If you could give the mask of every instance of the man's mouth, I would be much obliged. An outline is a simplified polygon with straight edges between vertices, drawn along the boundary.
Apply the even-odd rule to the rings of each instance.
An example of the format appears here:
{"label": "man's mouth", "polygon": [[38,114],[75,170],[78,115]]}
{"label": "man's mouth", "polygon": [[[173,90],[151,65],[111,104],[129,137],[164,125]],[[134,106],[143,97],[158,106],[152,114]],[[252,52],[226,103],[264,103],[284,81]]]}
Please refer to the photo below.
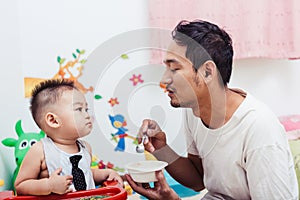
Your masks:
{"label": "man's mouth", "polygon": [[174,90],[175,91],[173,88],[169,87],[167,87],[166,90],[169,94],[174,94]]}
{"label": "man's mouth", "polygon": [[174,95],[174,90],[170,89],[167,89],[168,95],[168,96],[172,98]]}

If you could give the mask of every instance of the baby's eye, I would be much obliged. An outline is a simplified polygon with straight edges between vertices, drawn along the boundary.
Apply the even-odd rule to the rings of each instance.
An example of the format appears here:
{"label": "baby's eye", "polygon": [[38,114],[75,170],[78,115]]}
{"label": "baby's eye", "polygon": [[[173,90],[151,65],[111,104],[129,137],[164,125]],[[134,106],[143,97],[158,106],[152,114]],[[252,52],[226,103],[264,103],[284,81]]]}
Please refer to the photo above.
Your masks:
{"label": "baby's eye", "polygon": [[79,111],[81,112],[83,108],[81,107],[79,107],[74,110]]}

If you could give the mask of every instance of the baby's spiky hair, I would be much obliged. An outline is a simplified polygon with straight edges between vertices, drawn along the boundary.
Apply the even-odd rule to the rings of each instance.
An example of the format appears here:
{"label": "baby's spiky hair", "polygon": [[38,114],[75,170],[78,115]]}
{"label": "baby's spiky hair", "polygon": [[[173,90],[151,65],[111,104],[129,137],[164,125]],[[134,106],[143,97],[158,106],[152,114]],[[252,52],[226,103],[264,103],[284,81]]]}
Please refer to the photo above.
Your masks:
{"label": "baby's spiky hair", "polygon": [[32,96],[30,102],[30,108],[33,118],[37,124],[40,128],[40,120],[42,117],[42,110],[45,106],[56,103],[59,98],[64,91],[69,90],[77,89],[74,84],[74,82],[66,79],[51,79],[38,83],[40,84],[36,85],[32,91]]}

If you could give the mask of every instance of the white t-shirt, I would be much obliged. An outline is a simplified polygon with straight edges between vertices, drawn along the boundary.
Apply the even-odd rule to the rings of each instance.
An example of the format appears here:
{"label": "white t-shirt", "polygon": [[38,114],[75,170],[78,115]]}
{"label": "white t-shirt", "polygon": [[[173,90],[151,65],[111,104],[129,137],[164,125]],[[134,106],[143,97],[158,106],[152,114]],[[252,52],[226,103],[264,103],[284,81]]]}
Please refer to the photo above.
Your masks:
{"label": "white t-shirt", "polygon": [[[43,144],[45,159],[49,175],[53,173],[57,168],[61,167],[63,171],[59,174],[62,175],[72,175],[72,165],[69,159],[71,156],[76,155],[81,155],[82,157],[78,164],[78,166],[83,172],[84,173],[87,186],[87,190],[91,189],[95,189],[95,185],[92,173],[90,166],[91,162],[91,156],[87,148],[82,140],[77,140],[79,148],[80,146],[80,150],[78,153],[74,154],[69,154],[59,149],[54,143],[51,138],[47,137],[46,137],[42,139],[41,140]],[[74,192],[76,190],[73,184],[69,187],[72,188]]]}
{"label": "white t-shirt", "polygon": [[204,175],[204,184],[208,192],[203,199],[249,199],[272,200],[278,199],[283,200],[294,199],[298,199],[298,185],[294,167],[293,158],[289,146],[285,131],[275,115],[264,105],[256,100],[249,93],[228,122],[218,129],[208,129],[202,122],[200,118],[194,116],[191,109],[184,110],[184,129],[186,134],[187,148],[188,153],[199,156],[202,160]]}

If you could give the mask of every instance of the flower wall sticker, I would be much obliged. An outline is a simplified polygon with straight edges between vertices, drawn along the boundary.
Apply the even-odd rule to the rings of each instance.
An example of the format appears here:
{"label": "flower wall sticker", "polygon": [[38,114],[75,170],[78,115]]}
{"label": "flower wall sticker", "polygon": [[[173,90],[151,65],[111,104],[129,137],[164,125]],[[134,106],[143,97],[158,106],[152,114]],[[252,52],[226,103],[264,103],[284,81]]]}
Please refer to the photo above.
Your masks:
{"label": "flower wall sticker", "polygon": [[116,104],[120,104],[119,103],[117,98],[110,98],[110,101],[109,99],[108,104],[109,102],[112,107],[116,105]]}
{"label": "flower wall sticker", "polygon": [[133,86],[135,86],[139,83],[143,83],[145,81],[141,79],[141,76],[143,75],[140,74],[136,76],[137,75],[133,74],[132,78],[128,79],[133,82]]}

